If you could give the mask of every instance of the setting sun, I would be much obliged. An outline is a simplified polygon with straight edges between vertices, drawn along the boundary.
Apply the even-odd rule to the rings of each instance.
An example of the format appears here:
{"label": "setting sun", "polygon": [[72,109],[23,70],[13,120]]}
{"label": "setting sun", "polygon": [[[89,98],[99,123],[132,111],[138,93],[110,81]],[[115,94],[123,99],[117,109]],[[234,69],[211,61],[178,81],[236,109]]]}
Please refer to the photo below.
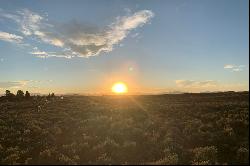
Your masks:
{"label": "setting sun", "polygon": [[119,94],[122,94],[127,92],[127,86],[123,83],[121,82],[117,82],[119,83],[115,83],[112,87],[112,92]]}

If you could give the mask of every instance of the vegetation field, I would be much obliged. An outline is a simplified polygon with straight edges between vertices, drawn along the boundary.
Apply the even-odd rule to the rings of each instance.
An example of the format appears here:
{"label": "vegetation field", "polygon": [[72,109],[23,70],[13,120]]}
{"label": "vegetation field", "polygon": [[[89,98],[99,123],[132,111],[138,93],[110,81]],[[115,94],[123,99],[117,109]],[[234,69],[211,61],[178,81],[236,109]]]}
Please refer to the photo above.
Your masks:
{"label": "vegetation field", "polygon": [[44,97],[31,97],[27,99],[15,100],[8,100],[4,98],[0,98],[0,164],[249,164],[249,92],[228,92],[226,93],[186,94],[131,96],[122,95],[112,96],[73,96],[55,97],[47,99]]}

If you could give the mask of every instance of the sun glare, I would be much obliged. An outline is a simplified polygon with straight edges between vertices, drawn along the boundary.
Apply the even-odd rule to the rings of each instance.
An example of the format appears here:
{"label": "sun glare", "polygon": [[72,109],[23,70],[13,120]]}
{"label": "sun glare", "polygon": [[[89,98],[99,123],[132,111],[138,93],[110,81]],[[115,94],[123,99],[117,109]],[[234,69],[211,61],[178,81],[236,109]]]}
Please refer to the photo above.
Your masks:
{"label": "sun glare", "polygon": [[127,87],[124,83],[120,82],[116,83],[112,86],[112,92],[118,94],[123,94],[127,92]]}

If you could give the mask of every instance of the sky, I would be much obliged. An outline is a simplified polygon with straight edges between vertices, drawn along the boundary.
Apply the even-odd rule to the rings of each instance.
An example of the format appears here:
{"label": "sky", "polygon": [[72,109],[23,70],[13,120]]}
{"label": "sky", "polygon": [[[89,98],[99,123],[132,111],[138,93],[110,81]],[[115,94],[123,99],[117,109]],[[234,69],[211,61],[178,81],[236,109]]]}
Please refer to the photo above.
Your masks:
{"label": "sky", "polygon": [[52,0],[39,0],[35,1],[29,0],[0,0],[0,94],[9,89],[14,93],[19,89],[33,93],[55,93],[66,94],[70,93],[87,94],[105,94],[110,93],[112,85],[116,82],[124,82],[128,87],[128,92],[132,94],[147,93],[200,92],[215,91],[249,91],[249,0],[105,0],[101,1],[97,0]]}

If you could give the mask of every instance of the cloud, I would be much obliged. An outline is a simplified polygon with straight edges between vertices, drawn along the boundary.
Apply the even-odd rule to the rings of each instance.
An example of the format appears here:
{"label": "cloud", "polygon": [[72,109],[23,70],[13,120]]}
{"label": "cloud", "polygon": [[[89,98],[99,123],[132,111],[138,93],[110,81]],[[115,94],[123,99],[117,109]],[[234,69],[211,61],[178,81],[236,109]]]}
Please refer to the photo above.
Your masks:
{"label": "cloud", "polygon": [[22,87],[26,85],[31,81],[28,80],[23,80],[19,81],[12,81],[0,82],[0,89],[13,88],[18,88]]}
{"label": "cloud", "polygon": [[44,83],[50,83],[54,81],[52,80],[31,80],[29,81],[31,84]]}
{"label": "cloud", "polygon": [[31,54],[36,55],[47,55],[49,53],[42,51],[34,51],[36,52],[31,52]]}
{"label": "cloud", "polygon": [[22,36],[14,35],[16,34],[11,34],[6,32],[0,31],[0,40],[1,40],[14,43],[21,43],[23,38]]}
{"label": "cloud", "polygon": [[17,81],[4,81],[0,82],[0,90],[12,89],[16,89],[18,88],[22,89],[24,87],[26,88],[35,87],[40,84],[49,84],[54,81],[52,80],[21,80]]}
{"label": "cloud", "polygon": [[240,82],[236,83],[229,83],[225,82],[225,83],[217,81],[211,80],[203,81],[185,80],[175,80],[176,87],[172,89],[176,90],[174,91],[191,92],[206,92],[225,91],[244,91],[249,90],[249,87],[247,83]]}
{"label": "cloud", "polygon": [[212,80],[201,81],[187,80],[176,80],[175,82],[178,87],[183,87],[194,88],[198,88],[207,87],[216,86],[217,84],[217,82]]}
{"label": "cloud", "polygon": [[131,37],[133,38],[137,38],[139,35],[139,33],[134,33],[136,34],[132,34]]}
{"label": "cloud", "polygon": [[27,9],[22,10],[18,11],[14,14],[4,13],[1,17],[7,18],[15,22],[18,26],[21,33],[26,37],[32,39],[33,37],[40,42],[54,46],[62,49],[62,51],[57,52],[45,51],[41,51],[40,54],[33,52],[32,54],[42,58],[47,57],[63,57],[67,58],[78,57],[84,57],[97,56],[103,53],[107,53],[112,51],[115,45],[120,44],[122,40],[126,38],[131,31],[146,24],[154,17],[154,13],[149,10],[142,10],[137,12],[133,14],[128,14],[122,17],[116,17],[115,21],[107,26],[103,28],[93,28],[75,21],[73,22],[65,23],[61,25],[48,22],[46,17],[38,14]]}
{"label": "cloud", "polygon": [[18,11],[19,16],[21,16],[19,20],[15,20],[21,25],[21,32],[25,35],[27,36],[35,34],[36,35],[41,35],[41,33],[39,31],[40,27],[38,26],[41,25],[41,21],[43,20],[43,17],[35,13],[30,11],[31,10],[23,9],[25,10]]}
{"label": "cloud", "polygon": [[74,53],[60,52],[49,52],[41,51],[37,50],[39,51],[34,51],[29,53],[36,56],[36,57],[43,58],[56,57],[60,58],[64,58],[71,59],[72,58]]}
{"label": "cloud", "polygon": [[91,31],[86,28],[82,25],[76,22],[67,26],[63,26],[66,32],[59,36],[63,36],[66,37],[58,40],[64,41],[65,47],[70,49],[73,52],[79,57],[85,57],[96,56],[102,53],[112,52],[114,45],[118,44],[125,39],[131,30],[141,27],[149,21],[154,15],[151,11],[147,10],[143,10],[133,14],[133,15],[121,17],[117,17],[115,22],[114,22],[107,27],[100,31],[96,30],[97,31]]}
{"label": "cloud", "polygon": [[27,9],[22,9],[24,10],[17,11],[16,14],[3,13],[2,16],[8,19],[15,21],[17,24],[20,32],[27,37],[31,37],[34,36],[38,39],[46,43],[61,47],[63,46],[63,42],[56,38],[52,37],[49,37],[51,36],[47,34],[50,32],[46,31],[50,29],[49,28],[53,27],[53,25],[47,23],[45,18],[42,16],[38,14]]}
{"label": "cloud", "polygon": [[235,67],[236,66],[228,64],[224,66],[224,69],[231,69]]}
{"label": "cloud", "polygon": [[173,89],[177,91],[196,92],[202,92],[211,91],[209,92],[218,91],[242,91],[249,90],[248,84],[236,83],[229,83],[225,82],[225,83],[213,80],[203,80],[199,81],[191,80],[175,80],[175,85],[177,86]]}
{"label": "cloud", "polygon": [[232,71],[237,72],[244,70],[241,68],[235,68],[233,69],[232,70]]}
{"label": "cloud", "polygon": [[226,64],[228,65],[224,65],[224,69],[229,69],[234,72],[238,72],[243,71],[243,70],[245,67],[245,65],[240,65]]}

